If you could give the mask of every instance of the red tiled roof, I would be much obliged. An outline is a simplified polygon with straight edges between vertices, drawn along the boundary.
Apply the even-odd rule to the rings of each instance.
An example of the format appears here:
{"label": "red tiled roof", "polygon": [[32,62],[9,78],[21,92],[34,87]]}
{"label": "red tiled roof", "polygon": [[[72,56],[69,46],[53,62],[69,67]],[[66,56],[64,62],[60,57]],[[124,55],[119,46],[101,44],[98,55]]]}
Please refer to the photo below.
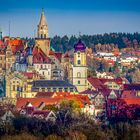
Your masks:
{"label": "red tiled roof", "polygon": [[18,98],[16,104],[17,108],[21,108],[25,106],[27,102],[31,102],[33,106],[37,108],[43,101],[46,105],[53,105],[58,103],[60,99],[61,98]]}
{"label": "red tiled roof", "polygon": [[27,79],[33,79],[33,77],[35,77],[38,78],[36,77],[40,78],[38,77],[42,78],[41,77],[38,73],[30,72],[23,72],[23,75],[27,77]]}
{"label": "red tiled roof", "polygon": [[114,82],[120,85],[122,85],[123,81],[122,78],[112,79],[99,78],[100,81],[104,84],[107,82]]}
{"label": "red tiled roof", "polygon": [[50,49],[49,55],[55,55],[55,52],[51,50]]}
{"label": "red tiled roof", "polygon": [[54,97],[52,96],[56,93],[52,92],[38,92],[36,95],[37,98],[49,98]]}
{"label": "red tiled roof", "polygon": [[121,97],[124,98],[135,98],[136,96],[136,92],[131,90],[125,90],[124,92],[123,90]]}
{"label": "red tiled roof", "polygon": [[40,107],[38,106],[42,103],[45,103],[47,105],[55,105],[59,103],[64,100],[74,100],[80,103],[80,107],[82,107],[86,104],[90,104],[90,100],[89,100],[88,96],[76,95],[70,95],[68,96],[63,97],[47,98],[18,98],[16,103],[16,107],[19,108],[20,108],[24,107],[27,103],[28,102],[32,102],[30,103],[34,106],[32,107],[37,107],[35,108]]}
{"label": "red tiled roof", "polygon": [[61,63],[62,53],[58,52],[56,53],[55,54],[56,57]]}
{"label": "red tiled roof", "polygon": [[64,56],[64,58],[69,58],[69,56],[67,52]]}
{"label": "red tiled roof", "polygon": [[90,77],[86,80],[88,80],[92,86],[96,89],[100,89],[107,88],[107,87],[103,85],[103,83],[99,80],[101,79]]}
{"label": "red tiled roof", "polygon": [[116,56],[120,55],[120,52],[112,52],[112,54],[114,54]]}
{"label": "red tiled roof", "polygon": [[1,39],[0,41],[0,49],[5,49],[5,46],[3,41]]}
{"label": "red tiled roof", "polygon": [[12,40],[8,39],[7,41],[6,39],[6,44],[11,46],[13,54],[14,54],[18,51],[23,51],[24,47],[24,41],[22,40],[18,40],[16,39]]}
{"label": "red tiled roof", "polygon": [[106,60],[107,63],[113,65],[115,65],[115,61],[111,60]]}
{"label": "red tiled roof", "polygon": [[33,50],[33,62],[36,63],[51,63],[51,61],[47,55],[46,57],[46,55],[40,48],[36,47],[34,47]]}
{"label": "red tiled roof", "polygon": [[48,98],[51,97],[49,98],[56,97],[66,97],[70,96],[70,92],[38,92],[36,96],[36,97],[40,98],[40,97],[44,98]]}
{"label": "red tiled roof", "polygon": [[61,62],[62,54],[61,52],[55,52],[51,50],[50,49],[49,55],[51,55],[55,57]]}
{"label": "red tiled roof", "polygon": [[140,98],[123,98],[123,99],[126,103],[128,105],[133,105],[131,104],[136,105],[140,105]]}

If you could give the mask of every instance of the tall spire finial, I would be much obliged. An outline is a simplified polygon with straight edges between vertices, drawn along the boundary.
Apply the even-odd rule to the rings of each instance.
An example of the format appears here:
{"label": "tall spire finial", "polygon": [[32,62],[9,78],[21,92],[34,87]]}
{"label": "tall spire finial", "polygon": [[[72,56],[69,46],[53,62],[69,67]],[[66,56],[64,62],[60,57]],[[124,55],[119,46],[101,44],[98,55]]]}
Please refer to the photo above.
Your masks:
{"label": "tall spire finial", "polygon": [[42,13],[44,16],[44,8],[42,8]]}
{"label": "tall spire finial", "polygon": [[78,37],[80,41],[81,37],[81,32],[79,30],[79,37]]}

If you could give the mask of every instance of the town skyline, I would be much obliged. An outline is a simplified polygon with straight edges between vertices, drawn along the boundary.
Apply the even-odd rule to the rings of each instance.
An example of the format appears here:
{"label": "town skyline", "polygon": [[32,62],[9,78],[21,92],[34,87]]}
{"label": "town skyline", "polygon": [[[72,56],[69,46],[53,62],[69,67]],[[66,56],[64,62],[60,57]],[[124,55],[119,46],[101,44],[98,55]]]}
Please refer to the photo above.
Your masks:
{"label": "town skyline", "polygon": [[74,35],[78,35],[80,31],[82,35],[83,34],[100,34],[114,32],[127,32],[131,33],[136,32],[140,32],[139,26],[140,24],[140,11],[138,6],[140,2],[137,0],[131,1],[133,0],[123,1],[117,1],[111,2],[110,0],[98,1],[96,0],[93,2],[89,0],[85,3],[82,3],[78,0],[74,2],[73,0],[71,2],[69,1],[66,2],[62,0],[60,2],[56,1],[52,2],[50,0],[46,1],[35,2],[31,1],[27,3],[22,1],[19,3],[15,0],[12,3],[8,0],[6,1],[1,1],[0,12],[1,21],[0,23],[0,27],[3,32],[3,35],[9,35],[9,20],[10,22],[10,30],[11,36],[30,37],[35,37],[35,30],[39,21],[40,13],[43,7],[44,8],[45,14],[50,31],[49,32],[49,36],[52,37],[56,35],[61,35],[59,36],[67,35],[69,36]]}

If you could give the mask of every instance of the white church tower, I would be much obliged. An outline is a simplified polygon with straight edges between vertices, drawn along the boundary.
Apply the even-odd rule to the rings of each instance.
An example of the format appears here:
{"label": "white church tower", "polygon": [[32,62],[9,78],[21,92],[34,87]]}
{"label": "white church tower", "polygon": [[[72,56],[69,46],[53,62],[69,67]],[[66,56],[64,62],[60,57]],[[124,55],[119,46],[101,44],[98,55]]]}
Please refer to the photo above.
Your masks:
{"label": "white church tower", "polygon": [[80,39],[77,44],[74,45],[74,63],[72,67],[72,76],[71,80],[73,84],[74,85],[76,86],[78,91],[81,92],[85,90],[86,90],[87,78],[87,71],[86,56],[86,46],[82,42]]}

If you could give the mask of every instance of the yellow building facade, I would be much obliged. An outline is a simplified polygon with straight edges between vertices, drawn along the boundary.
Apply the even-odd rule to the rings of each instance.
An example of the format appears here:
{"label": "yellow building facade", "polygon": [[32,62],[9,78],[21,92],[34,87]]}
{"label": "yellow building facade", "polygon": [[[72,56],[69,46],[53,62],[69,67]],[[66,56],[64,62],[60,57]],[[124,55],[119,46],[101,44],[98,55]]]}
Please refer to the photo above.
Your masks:
{"label": "yellow building facade", "polygon": [[30,83],[34,80],[38,80],[40,78],[34,77],[32,79],[28,79],[26,76],[21,73],[15,72],[16,73],[11,73],[6,76],[6,97],[11,99],[15,99],[19,97],[27,98],[31,98],[36,96],[37,93],[36,92],[32,92],[32,83]]}

